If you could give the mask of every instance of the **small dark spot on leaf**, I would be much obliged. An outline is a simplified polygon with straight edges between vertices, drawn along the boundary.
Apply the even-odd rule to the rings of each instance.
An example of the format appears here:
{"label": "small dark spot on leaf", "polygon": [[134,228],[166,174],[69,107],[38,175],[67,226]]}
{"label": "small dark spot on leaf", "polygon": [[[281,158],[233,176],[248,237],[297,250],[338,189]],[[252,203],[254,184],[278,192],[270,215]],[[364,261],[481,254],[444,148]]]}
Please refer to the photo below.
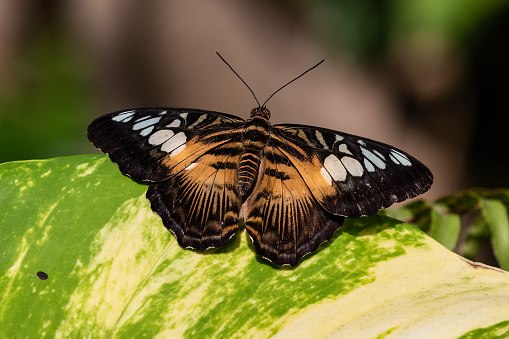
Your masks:
{"label": "small dark spot on leaf", "polygon": [[37,271],[37,276],[42,280],[46,280],[48,278],[48,274],[45,273],[41,271],[39,271],[38,273]]}

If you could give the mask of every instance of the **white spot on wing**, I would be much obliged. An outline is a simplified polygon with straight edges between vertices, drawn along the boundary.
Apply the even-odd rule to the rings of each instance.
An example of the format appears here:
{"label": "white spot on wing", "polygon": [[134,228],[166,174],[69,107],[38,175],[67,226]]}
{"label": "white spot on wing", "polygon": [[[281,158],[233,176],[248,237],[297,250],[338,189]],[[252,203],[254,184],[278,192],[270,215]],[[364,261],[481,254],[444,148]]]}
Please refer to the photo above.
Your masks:
{"label": "white spot on wing", "polygon": [[141,136],[146,136],[150,134],[154,128],[154,126],[150,126],[150,127],[143,129],[140,133]]}
{"label": "white spot on wing", "polygon": [[142,117],[136,120],[135,121],[135,122],[139,122],[150,118],[152,117],[151,115],[147,115],[147,116]]}
{"label": "white spot on wing", "polygon": [[181,125],[181,121],[178,119],[177,119],[173,121],[169,124],[164,127],[167,127],[171,128],[174,127],[179,127]]}
{"label": "white spot on wing", "polygon": [[346,179],[347,173],[345,168],[338,158],[334,155],[330,154],[325,160],[324,163],[324,167],[333,179],[337,181],[343,181]]}
{"label": "white spot on wing", "polygon": [[359,161],[353,158],[345,156],[341,160],[341,161],[348,171],[352,176],[357,176],[359,177],[363,175],[364,169]]}
{"label": "white spot on wing", "polygon": [[317,139],[323,147],[325,149],[329,149],[329,148],[325,141],[321,132],[317,130],[315,130],[315,135]]}
{"label": "white spot on wing", "polygon": [[193,163],[191,163],[187,168],[186,166],[185,170],[190,170],[197,166],[199,164],[195,162]]}
{"label": "white spot on wing", "polygon": [[357,141],[360,145],[365,146],[366,146],[366,143],[362,140],[358,139]]}
{"label": "white spot on wing", "polygon": [[392,150],[391,152],[394,157],[398,159],[401,164],[405,166],[411,166],[412,164],[409,160],[407,156],[395,150]]}
{"label": "white spot on wing", "polygon": [[181,113],[180,116],[182,118],[186,121],[188,114],[189,113]]}
{"label": "white spot on wing", "polygon": [[297,136],[303,139],[307,142],[309,141],[307,136],[303,130],[302,129],[298,129],[298,131]]}
{"label": "white spot on wing", "polygon": [[325,180],[330,184],[328,185],[332,185],[332,178],[324,167],[323,166],[320,170],[321,175],[323,176]]}
{"label": "white spot on wing", "polygon": [[153,118],[139,122],[133,125],[133,130],[138,130],[143,129],[147,127],[155,124],[160,121],[161,117],[156,117],[154,118]]}
{"label": "white spot on wing", "polygon": [[383,160],[387,160],[386,159],[383,154],[382,154],[378,151],[377,150],[373,150],[374,153]]}
{"label": "white spot on wing", "polygon": [[399,155],[402,157],[403,157],[408,160],[409,160],[407,156],[398,151],[394,149],[392,149],[391,152]]}
{"label": "white spot on wing", "polygon": [[402,164],[405,166],[411,166],[412,164],[410,161],[405,159],[406,160],[402,160]]}
{"label": "white spot on wing", "polygon": [[174,132],[170,130],[166,130],[164,129],[158,131],[151,135],[149,139],[148,138],[148,143],[152,145],[159,145],[165,142],[174,136]]}
{"label": "white spot on wing", "polygon": [[118,122],[123,121],[121,122],[126,122],[132,119],[133,114],[134,116],[134,111],[130,110],[132,111],[126,111],[118,114],[112,118],[113,121],[117,121]]}
{"label": "white spot on wing", "polygon": [[185,147],[185,144],[183,144],[170,153],[170,156],[172,156],[176,155],[181,152],[181,151],[185,149],[186,145]]}
{"label": "white spot on wing", "polygon": [[338,150],[341,152],[352,155],[351,151],[348,148],[346,144],[341,144],[338,146]]}
{"label": "white spot on wing", "polygon": [[121,116],[131,116],[136,112],[133,110],[127,110],[129,111],[124,111],[117,114],[116,116],[120,117]]}
{"label": "white spot on wing", "polygon": [[399,159],[396,159],[394,155],[391,153],[390,155],[389,153],[389,158],[396,164],[400,165],[401,163],[397,160]]}
{"label": "white spot on wing", "polygon": [[381,169],[385,169],[386,165],[384,161],[383,161],[378,157],[370,151],[362,147],[361,146],[361,151],[366,158],[370,161],[376,166]]}
{"label": "white spot on wing", "polygon": [[332,146],[332,148],[334,148],[337,142],[344,140],[344,137],[340,135],[335,134],[337,135],[335,135],[335,140]]}
{"label": "white spot on wing", "polygon": [[375,172],[375,167],[373,165],[368,159],[364,158],[364,164],[368,172]]}
{"label": "white spot on wing", "polygon": [[187,139],[185,134],[182,132],[176,134],[162,145],[161,150],[165,152],[170,152],[181,146],[185,143]]}

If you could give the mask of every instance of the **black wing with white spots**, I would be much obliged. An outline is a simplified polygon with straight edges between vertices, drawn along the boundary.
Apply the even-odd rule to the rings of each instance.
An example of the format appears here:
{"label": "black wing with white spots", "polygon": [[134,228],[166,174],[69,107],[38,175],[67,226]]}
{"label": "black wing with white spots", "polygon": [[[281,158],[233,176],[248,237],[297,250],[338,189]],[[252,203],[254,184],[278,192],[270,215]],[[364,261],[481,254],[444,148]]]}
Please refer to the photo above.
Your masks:
{"label": "black wing with white spots", "polygon": [[147,108],[116,112],[102,116],[94,120],[88,128],[88,139],[97,147],[110,156],[111,160],[118,165],[122,173],[138,181],[146,181],[155,182],[165,180],[188,166],[200,156],[208,151],[237,137],[245,121],[238,117],[222,113],[193,109],[163,108]]}
{"label": "black wing with white spots", "polygon": [[389,145],[357,136],[321,128],[299,125],[286,124],[273,126],[273,137],[277,145],[297,169],[316,199],[325,210],[332,214],[350,217],[356,217],[374,214],[381,209],[423,193],[429,189],[433,181],[433,175],[426,166],[406,153]]}

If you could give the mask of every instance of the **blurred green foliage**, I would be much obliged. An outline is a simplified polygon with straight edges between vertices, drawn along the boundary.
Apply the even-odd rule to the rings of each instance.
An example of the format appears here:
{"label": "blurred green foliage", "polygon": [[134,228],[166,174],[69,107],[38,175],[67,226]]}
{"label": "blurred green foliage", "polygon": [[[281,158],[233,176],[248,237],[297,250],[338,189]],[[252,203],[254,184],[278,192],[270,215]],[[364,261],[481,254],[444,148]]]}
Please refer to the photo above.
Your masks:
{"label": "blurred green foliage", "polygon": [[[96,106],[98,99],[91,89],[91,83],[99,77],[93,74],[93,68],[81,57],[79,37],[71,33],[59,16],[65,15],[56,1],[53,5],[53,14],[33,21],[33,13],[25,17],[25,22],[16,27],[30,27],[29,34],[19,34],[20,40],[15,43],[15,61],[8,73],[13,75],[4,83],[0,83],[0,162],[25,159],[42,158],[88,152],[93,148],[87,146],[86,128],[92,117],[100,113]],[[320,0],[312,2],[301,0],[278,3],[281,9],[303,22],[316,36],[321,37],[330,47],[359,60],[383,60],[385,54],[396,41],[413,35],[437,37],[447,44],[457,44],[471,39],[477,32],[480,24],[491,19],[497,11],[508,4],[509,0],[452,0],[448,1],[434,0],[374,0],[368,1],[346,0]],[[123,38],[129,41],[129,31]]]}
{"label": "blurred green foliage", "polygon": [[497,263],[489,263],[509,271],[509,189],[503,189],[489,190],[485,189],[471,189],[443,197],[433,203],[421,200],[412,202],[400,208],[384,210],[385,214],[415,225],[446,247],[471,260],[481,261],[476,257],[484,243],[490,244]]}
{"label": "blurred green foliage", "polygon": [[60,31],[46,27],[28,40],[18,55],[14,65],[16,77],[8,84],[3,84],[4,89],[0,94],[0,162],[29,159],[45,158],[79,153],[86,141],[87,111],[90,107],[90,92],[86,89],[88,84],[85,64],[70,46],[70,41]]}
{"label": "blurred green foliage", "polygon": [[480,24],[489,19],[497,10],[509,4],[509,0],[451,0],[447,1],[439,0],[373,0],[369,1],[343,0],[320,0],[311,2],[303,0],[296,1],[286,1],[286,6],[291,8],[308,22],[309,27],[331,45],[336,47],[343,52],[347,50],[358,57],[365,59],[374,59],[398,40],[417,35],[421,38],[438,39],[449,44],[460,44],[471,39],[478,29]]}
{"label": "blurred green foliage", "polygon": [[484,1],[472,0],[450,0],[446,1],[438,0],[414,0],[412,1],[400,0],[389,1],[390,4],[391,20],[394,35],[402,35],[415,32],[420,33],[434,34],[452,42],[458,42],[464,40],[468,35],[473,34],[480,23],[484,21],[500,8],[509,2],[506,0],[488,0]]}

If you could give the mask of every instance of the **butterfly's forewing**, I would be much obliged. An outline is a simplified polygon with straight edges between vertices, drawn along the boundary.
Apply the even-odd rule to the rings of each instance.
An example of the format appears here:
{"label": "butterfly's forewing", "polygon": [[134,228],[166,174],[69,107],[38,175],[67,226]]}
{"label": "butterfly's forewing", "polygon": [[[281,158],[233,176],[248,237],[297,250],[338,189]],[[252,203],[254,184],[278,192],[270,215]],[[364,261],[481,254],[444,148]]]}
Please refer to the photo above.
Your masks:
{"label": "butterfly's forewing", "polygon": [[232,132],[242,127],[244,123],[243,119],[227,114],[193,109],[150,108],[116,112],[102,116],[94,120],[88,128],[88,138],[97,147],[110,156],[111,160],[117,164],[122,173],[129,176],[138,181],[150,181],[155,182],[165,180],[184,169],[196,159],[208,151],[229,141],[236,135]]}
{"label": "butterfly's forewing", "polygon": [[267,145],[264,150],[258,174],[257,182],[251,194],[244,204],[243,209],[245,227],[253,242],[256,252],[278,265],[290,264],[296,266],[304,255],[315,250],[322,242],[331,238],[333,234],[342,224],[343,218],[329,214],[320,207],[298,172],[289,159],[276,147]]}
{"label": "butterfly's forewing", "polygon": [[326,129],[297,125],[276,125],[273,129],[273,136],[274,142],[295,167],[316,199],[325,210],[332,214],[350,217],[356,217],[374,214],[379,210],[406,199],[411,198],[423,193],[429,189],[433,181],[433,177],[429,169],[417,160],[404,152],[386,144],[355,136]]}

